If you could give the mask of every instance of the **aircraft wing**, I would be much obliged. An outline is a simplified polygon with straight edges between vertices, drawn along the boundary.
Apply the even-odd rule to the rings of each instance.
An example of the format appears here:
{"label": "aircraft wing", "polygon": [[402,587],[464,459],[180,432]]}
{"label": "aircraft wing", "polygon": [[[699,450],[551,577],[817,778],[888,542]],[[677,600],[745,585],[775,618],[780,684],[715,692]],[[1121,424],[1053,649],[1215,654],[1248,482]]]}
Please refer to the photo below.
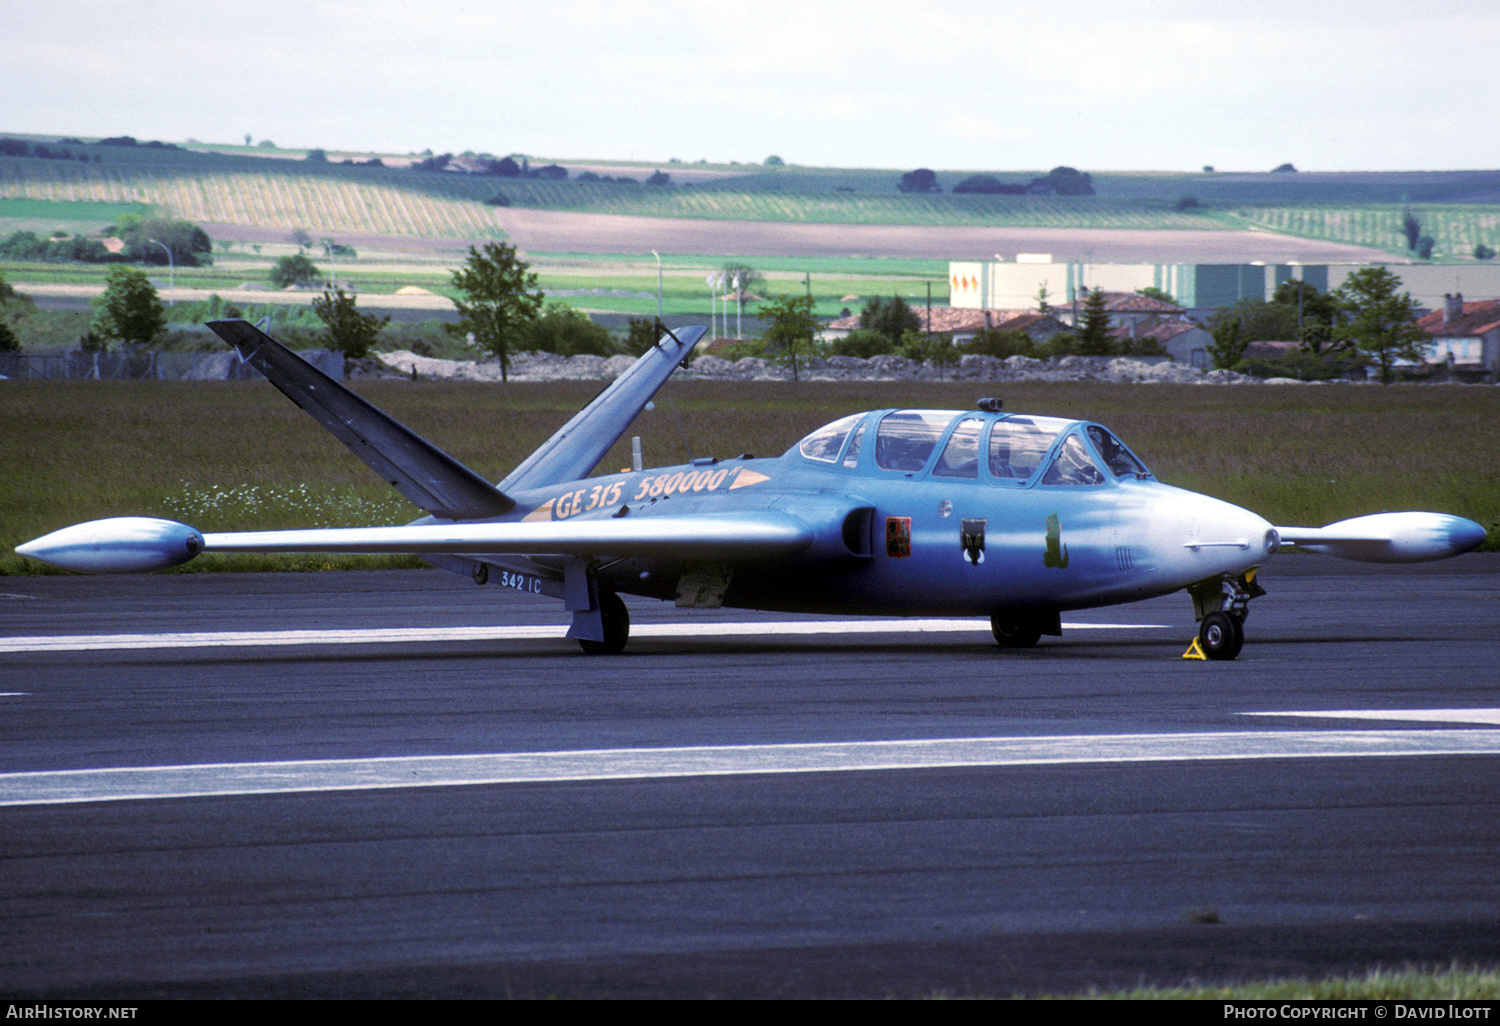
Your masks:
{"label": "aircraft wing", "polygon": [[1419,562],[1445,558],[1473,550],[1485,540],[1486,532],[1482,525],[1461,517],[1429,512],[1400,512],[1376,514],[1340,521],[1322,528],[1275,527],[1280,541],[1313,551],[1359,561],[1379,563]]}
{"label": "aircraft wing", "polygon": [[177,566],[202,552],[277,552],[549,554],[586,557],[630,557],[712,561],[785,558],[806,550],[815,539],[813,526],[774,509],[717,516],[632,517],[528,523],[502,522],[218,533],[202,533],[187,525],[168,520],[134,517],[100,520],[67,527],[18,547],[17,553],[68,569],[93,573],[141,572]]}
{"label": "aircraft wing", "polygon": [[514,501],[480,475],[320,371],[245,320],[210,321],[207,326],[238,351],[241,356],[410,501],[431,514],[447,519],[477,519],[502,514],[514,507]]}

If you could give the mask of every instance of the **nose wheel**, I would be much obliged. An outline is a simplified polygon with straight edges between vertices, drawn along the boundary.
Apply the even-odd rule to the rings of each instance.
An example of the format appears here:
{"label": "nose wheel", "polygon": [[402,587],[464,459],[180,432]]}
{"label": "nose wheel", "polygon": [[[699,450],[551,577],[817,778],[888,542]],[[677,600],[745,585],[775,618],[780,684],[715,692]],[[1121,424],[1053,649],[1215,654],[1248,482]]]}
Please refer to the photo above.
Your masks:
{"label": "nose wheel", "polygon": [[1212,660],[1234,660],[1243,646],[1244,640],[1243,622],[1228,612],[1213,611],[1203,618],[1198,631],[1198,645],[1205,658]]}

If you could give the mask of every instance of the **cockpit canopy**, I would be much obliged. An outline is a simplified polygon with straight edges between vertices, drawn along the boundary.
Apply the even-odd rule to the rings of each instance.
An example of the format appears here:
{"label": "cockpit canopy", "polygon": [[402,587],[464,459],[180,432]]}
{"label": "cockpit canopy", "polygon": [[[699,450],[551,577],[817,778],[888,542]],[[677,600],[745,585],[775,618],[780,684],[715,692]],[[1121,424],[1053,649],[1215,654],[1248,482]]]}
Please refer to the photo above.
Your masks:
{"label": "cockpit canopy", "polygon": [[[852,415],[830,423],[805,437],[795,448],[806,459],[820,463],[901,473],[913,478],[925,472],[934,478],[981,480],[1012,485],[1093,485],[1120,478],[1150,478],[1150,471],[1110,431],[1101,425],[1059,418],[966,411],[912,409]],[[867,445],[867,431],[874,437]]]}

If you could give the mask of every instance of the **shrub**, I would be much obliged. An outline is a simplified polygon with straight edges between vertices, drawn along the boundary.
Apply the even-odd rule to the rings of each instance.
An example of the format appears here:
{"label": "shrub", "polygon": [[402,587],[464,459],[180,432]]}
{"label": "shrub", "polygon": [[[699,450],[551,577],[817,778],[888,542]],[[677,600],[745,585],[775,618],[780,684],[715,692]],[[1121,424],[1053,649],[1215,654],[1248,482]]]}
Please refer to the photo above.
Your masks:
{"label": "shrub", "polygon": [[874,356],[894,353],[896,344],[892,338],[886,334],[872,329],[856,329],[842,338],[832,341],[828,346],[828,355],[833,355],[868,359]]}
{"label": "shrub", "polygon": [[618,353],[613,335],[607,329],[591,320],[588,315],[565,303],[555,301],[548,304],[540,316],[520,327],[515,349],[545,351],[565,356],[582,355],[612,356]]}
{"label": "shrub", "polygon": [[981,330],[968,342],[959,347],[961,352],[967,354],[984,355],[1002,359],[1017,355],[1031,357],[1035,357],[1039,354],[1037,344],[1025,331],[1018,329],[1002,329],[990,327]]}

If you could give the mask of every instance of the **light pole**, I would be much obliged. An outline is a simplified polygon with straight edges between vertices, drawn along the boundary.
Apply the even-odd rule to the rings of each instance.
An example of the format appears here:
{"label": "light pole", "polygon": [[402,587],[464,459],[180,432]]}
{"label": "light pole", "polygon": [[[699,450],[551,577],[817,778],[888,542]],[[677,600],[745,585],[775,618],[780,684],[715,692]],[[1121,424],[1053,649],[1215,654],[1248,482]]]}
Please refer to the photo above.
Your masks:
{"label": "light pole", "polygon": [[167,254],[169,265],[169,306],[174,304],[173,295],[175,292],[175,285],[174,262],[171,249],[159,241],[153,238],[147,240],[151,243],[162,247]]}
{"label": "light pole", "polygon": [[321,241],[330,262],[330,286],[336,293],[337,289],[336,266],[334,249],[337,244],[332,238],[326,237]]}
{"label": "light pole", "polygon": [[663,311],[662,294],[662,266],[661,259],[657,251],[653,250],[651,252],[656,259],[658,271],[657,320],[661,320]]}

